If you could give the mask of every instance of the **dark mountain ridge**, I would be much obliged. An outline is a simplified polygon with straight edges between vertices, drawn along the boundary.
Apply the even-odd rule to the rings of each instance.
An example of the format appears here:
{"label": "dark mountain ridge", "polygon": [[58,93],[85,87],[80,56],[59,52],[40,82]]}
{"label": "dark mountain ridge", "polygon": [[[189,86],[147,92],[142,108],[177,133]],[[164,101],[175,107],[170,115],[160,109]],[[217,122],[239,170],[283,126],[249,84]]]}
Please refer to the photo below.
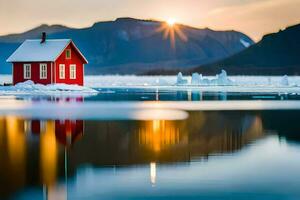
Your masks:
{"label": "dark mountain ridge", "polygon": [[[252,45],[253,41],[247,36],[239,32],[233,31],[215,31],[208,29],[198,29],[180,24],[176,24],[176,28],[188,39],[180,38],[177,33],[173,45],[171,44],[170,37],[166,37],[165,31],[170,29],[165,22],[150,20],[141,20],[130,18],[119,18],[114,21],[97,22],[91,27],[79,29],[69,28],[64,26],[58,25],[51,26],[43,25],[24,33],[18,34],[14,34],[0,37],[0,73],[9,73],[11,69],[5,62],[6,58],[15,50],[20,43],[26,39],[40,38],[41,32],[47,32],[49,38],[71,38],[87,58],[90,61],[86,68],[87,74],[112,74],[116,73],[125,74],[138,74],[146,71],[158,69],[170,69],[182,67],[185,68],[214,62],[218,60],[226,58],[239,52],[245,49],[248,45]],[[165,30],[159,31],[163,26]]]}
{"label": "dark mountain ridge", "polygon": [[300,73],[300,24],[289,27],[276,33],[269,34],[264,36],[261,41],[242,51],[230,57],[220,61],[210,64],[201,66],[194,69],[189,70],[189,73],[193,71],[197,71],[203,73],[214,74],[222,69],[226,70],[231,74],[251,74],[255,75],[259,74],[264,75],[280,75],[284,74],[299,75]]}

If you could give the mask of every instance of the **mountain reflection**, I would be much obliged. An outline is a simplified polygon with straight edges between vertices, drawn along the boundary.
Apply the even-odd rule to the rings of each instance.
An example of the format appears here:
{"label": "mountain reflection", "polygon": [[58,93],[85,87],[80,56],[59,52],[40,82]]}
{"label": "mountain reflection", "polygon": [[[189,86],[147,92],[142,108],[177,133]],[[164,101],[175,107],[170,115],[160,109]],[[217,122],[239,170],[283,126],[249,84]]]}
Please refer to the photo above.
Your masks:
{"label": "mountain reflection", "polygon": [[[113,166],[123,166],[145,164],[150,165],[150,182],[155,185],[156,177],[156,163],[163,163],[189,162],[194,159],[201,158],[205,160],[214,155],[232,153],[241,149],[246,145],[265,136],[271,130],[275,128],[272,132],[282,136],[287,133],[277,132],[276,125],[271,123],[271,115],[268,113],[256,112],[191,112],[188,119],[175,121],[162,120],[142,121],[102,121],[64,120],[48,120],[26,119],[10,116],[0,118],[0,193],[7,195],[27,186],[44,185],[49,194],[53,191],[57,183],[75,174],[77,169],[83,165],[90,165],[94,167]],[[63,186],[58,190],[66,191]]]}

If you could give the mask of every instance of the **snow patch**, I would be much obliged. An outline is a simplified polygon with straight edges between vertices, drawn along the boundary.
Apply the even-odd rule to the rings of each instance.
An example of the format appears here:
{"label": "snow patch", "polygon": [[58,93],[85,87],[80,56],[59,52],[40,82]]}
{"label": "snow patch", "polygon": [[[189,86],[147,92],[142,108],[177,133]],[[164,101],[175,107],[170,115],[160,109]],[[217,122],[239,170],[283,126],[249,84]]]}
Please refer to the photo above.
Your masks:
{"label": "snow patch", "polygon": [[61,84],[51,84],[47,85],[37,84],[30,80],[24,82],[16,84],[15,86],[1,86],[0,89],[0,95],[14,94],[33,95],[57,95],[55,94],[62,95],[83,95],[83,96],[96,94],[99,92],[98,91],[91,88],[77,85]]}
{"label": "snow patch", "polygon": [[247,48],[251,45],[250,43],[246,41],[241,38],[240,40],[241,44]]}
{"label": "snow patch", "polygon": [[41,40],[27,40],[23,43],[21,45],[7,60],[7,62],[20,62],[24,61],[28,62],[33,61],[33,62],[42,61],[55,61],[55,60],[59,54],[60,55],[62,51],[71,41],[70,39],[49,39],[51,40],[46,40],[46,42],[41,44]]}

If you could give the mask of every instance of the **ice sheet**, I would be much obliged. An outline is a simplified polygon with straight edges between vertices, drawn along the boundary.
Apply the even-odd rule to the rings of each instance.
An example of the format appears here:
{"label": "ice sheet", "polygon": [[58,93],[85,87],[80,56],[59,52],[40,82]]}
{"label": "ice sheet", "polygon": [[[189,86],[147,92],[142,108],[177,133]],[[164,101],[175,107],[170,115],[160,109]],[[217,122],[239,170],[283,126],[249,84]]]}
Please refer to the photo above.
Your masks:
{"label": "ice sheet", "polygon": [[98,93],[98,91],[88,87],[78,86],[79,85],[58,84],[45,85],[39,84],[35,84],[31,81],[27,81],[25,82],[16,84],[15,86],[0,86],[0,95],[71,95],[69,96],[78,95],[85,96],[90,95],[94,95]]}

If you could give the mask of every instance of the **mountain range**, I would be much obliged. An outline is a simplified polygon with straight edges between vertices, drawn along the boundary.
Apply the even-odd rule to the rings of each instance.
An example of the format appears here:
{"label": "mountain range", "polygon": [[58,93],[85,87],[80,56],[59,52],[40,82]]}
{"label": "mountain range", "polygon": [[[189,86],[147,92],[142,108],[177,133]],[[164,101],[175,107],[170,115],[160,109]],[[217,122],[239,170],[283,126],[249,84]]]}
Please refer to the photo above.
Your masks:
{"label": "mountain range", "polygon": [[264,36],[261,41],[242,51],[228,58],[210,64],[204,65],[194,68],[187,70],[186,73],[191,73],[197,71],[201,73],[210,74],[214,74],[218,72],[222,69],[224,69],[231,74],[265,75],[284,75],[282,74],[299,75],[300,73],[300,24],[289,27],[276,33],[269,34]]}
{"label": "mountain range", "polygon": [[[140,74],[152,70],[167,70],[179,68],[186,68],[202,65],[206,65],[232,56],[246,49],[255,43],[246,35],[236,31],[215,31],[208,29],[199,29],[180,24],[176,24],[173,28],[164,22],[151,20],[142,20],[130,18],[119,18],[114,21],[99,22],[88,28],[75,29],[60,25],[43,25],[23,33],[0,36],[0,73],[11,73],[10,65],[5,61],[9,56],[24,40],[40,38],[41,32],[47,32],[47,38],[69,38],[73,40],[89,61],[89,63],[86,67],[86,74]],[[171,40],[173,32],[175,36],[173,42]]]}

